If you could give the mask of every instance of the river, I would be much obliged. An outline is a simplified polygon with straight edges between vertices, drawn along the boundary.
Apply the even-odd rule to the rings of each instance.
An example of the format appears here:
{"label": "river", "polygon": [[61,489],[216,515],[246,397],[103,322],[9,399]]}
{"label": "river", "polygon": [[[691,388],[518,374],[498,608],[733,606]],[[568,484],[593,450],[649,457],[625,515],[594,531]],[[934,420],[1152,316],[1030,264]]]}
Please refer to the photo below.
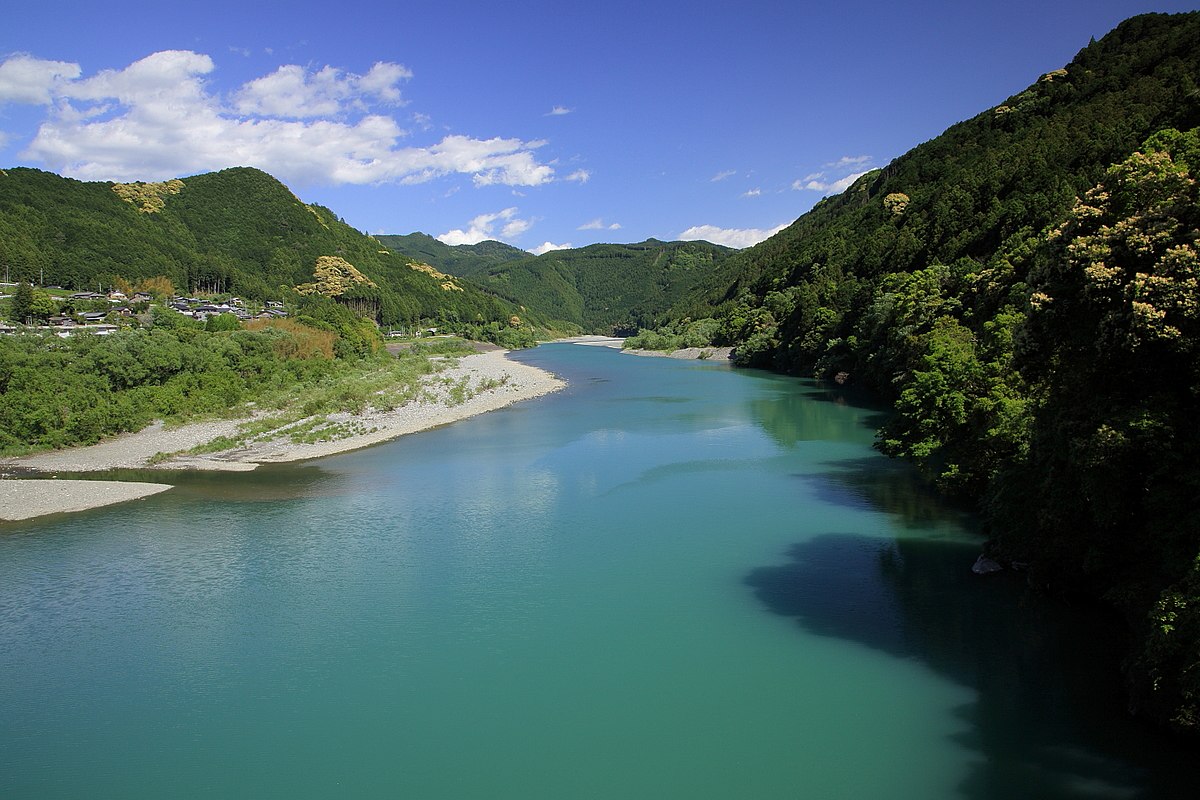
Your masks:
{"label": "river", "polygon": [[0,527],[0,794],[6,798],[379,797],[434,798],[977,798],[1194,797],[1199,785],[1190,753],[1122,715],[1109,621],[1027,593],[1018,576],[974,577],[969,570],[981,544],[970,515],[929,496],[906,466],[881,457],[870,447],[881,412],[813,382],[706,363],[630,357],[605,348],[555,344],[515,356],[568,378],[566,391],[373,448],[296,466],[264,467],[252,473],[183,475],[175,489],[143,501]]}

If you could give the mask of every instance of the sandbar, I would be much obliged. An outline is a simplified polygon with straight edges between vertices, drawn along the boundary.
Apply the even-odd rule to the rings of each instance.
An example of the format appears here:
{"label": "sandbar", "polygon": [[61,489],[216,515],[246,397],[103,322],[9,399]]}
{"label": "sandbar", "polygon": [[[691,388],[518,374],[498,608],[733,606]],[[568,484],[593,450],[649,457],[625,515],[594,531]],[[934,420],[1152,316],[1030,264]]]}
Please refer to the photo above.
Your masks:
{"label": "sandbar", "polygon": [[[243,420],[220,420],[194,423],[168,429],[158,422],[139,432],[124,434],[94,445],[0,460],[0,469],[7,467],[35,473],[85,472],[119,469],[156,469],[251,470],[260,464],[313,459],[353,450],[474,416],[563,389],[565,382],[545,370],[509,360],[502,349],[460,357],[455,365],[427,379],[428,396],[392,410],[366,409],[363,413],[328,414],[330,423],[352,423],[359,433],[327,442],[296,443],[283,434],[221,452],[193,455],[186,452],[221,437],[235,437]],[[44,514],[92,508],[139,497],[169,488],[168,484],[140,484],[106,481],[0,480],[0,520],[16,520]],[[444,381],[465,381],[474,394],[460,404],[452,401]],[[127,488],[122,492],[113,491],[113,485]]]}
{"label": "sandbar", "polygon": [[55,513],[75,512],[146,497],[172,488],[170,484],[113,481],[69,480],[22,480],[0,479],[0,521],[19,521]]}

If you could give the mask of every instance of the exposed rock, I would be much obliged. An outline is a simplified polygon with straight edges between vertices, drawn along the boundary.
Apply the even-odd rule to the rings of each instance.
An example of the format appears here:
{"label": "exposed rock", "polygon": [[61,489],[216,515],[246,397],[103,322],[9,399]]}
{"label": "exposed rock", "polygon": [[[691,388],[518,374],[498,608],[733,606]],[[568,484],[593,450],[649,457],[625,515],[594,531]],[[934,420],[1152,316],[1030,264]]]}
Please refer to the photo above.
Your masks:
{"label": "exposed rock", "polygon": [[973,573],[980,575],[984,575],[1002,571],[1003,567],[996,561],[981,554],[971,568]]}

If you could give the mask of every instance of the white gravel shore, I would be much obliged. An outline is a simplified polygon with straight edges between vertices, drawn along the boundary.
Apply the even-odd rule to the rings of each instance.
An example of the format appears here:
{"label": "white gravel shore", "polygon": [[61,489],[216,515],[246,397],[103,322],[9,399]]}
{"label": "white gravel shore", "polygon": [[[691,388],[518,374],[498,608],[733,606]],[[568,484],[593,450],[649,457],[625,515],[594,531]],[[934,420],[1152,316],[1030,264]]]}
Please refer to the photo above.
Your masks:
{"label": "white gravel shore", "polygon": [[702,348],[685,348],[669,352],[635,349],[628,349],[622,350],[623,353],[647,357],[656,357],[686,360],[710,360],[714,362],[728,362],[732,357],[733,347],[704,347]]}
{"label": "white gravel shore", "polygon": [[69,480],[0,480],[0,521],[18,521],[54,513],[75,512],[146,497],[173,488],[169,484],[111,481]]}
{"label": "white gravel shore", "polygon": [[[94,445],[0,461],[0,476],[6,467],[45,473],[99,471],[123,468],[250,470],[262,463],[306,460],[357,449],[411,433],[443,425],[556,391],[566,386],[562,380],[544,370],[508,360],[501,349],[459,358],[458,365],[438,373],[428,384],[435,398],[416,401],[390,411],[367,410],[364,414],[329,415],[332,423],[352,423],[361,433],[332,441],[298,445],[285,435],[232,450],[198,456],[188,455],[186,451],[219,438],[235,436],[242,419],[195,423],[168,430],[159,424]],[[142,484],[101,481],[0,480],[0,520],[18,520],[55,512],[83,510],[152,494],[170,487],[164,484]],[[474,395],[458,405],[451,404],[442,380],[465,381]]]}

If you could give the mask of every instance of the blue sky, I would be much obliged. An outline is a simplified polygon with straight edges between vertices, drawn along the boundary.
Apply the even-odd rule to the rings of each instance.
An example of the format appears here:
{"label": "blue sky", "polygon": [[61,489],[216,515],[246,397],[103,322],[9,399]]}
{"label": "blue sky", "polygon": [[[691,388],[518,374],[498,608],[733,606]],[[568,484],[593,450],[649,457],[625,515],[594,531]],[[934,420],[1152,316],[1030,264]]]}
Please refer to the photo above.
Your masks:
{"label": "blue sky", "polygon": [[493,237],[532,251],[558,246],[694,237],[745,247],[791,221],[863,170],[881,166],[954,123],[995,105],[1071,59],[1078,50],[1134,13],[1195,10],[1200,2],[1091,0],[1011,0],[1001,3],[863,1],[826,2],[671,2],[610,0],[604,3],[344,2],[71,2],[11,3],[0,29],[0,166],[33,166],[86,180],[159,180],[239,165],[258,166],[284,181],[302,200],[327,205],[354,227],[370,233],[426,232],[456,245]]}

